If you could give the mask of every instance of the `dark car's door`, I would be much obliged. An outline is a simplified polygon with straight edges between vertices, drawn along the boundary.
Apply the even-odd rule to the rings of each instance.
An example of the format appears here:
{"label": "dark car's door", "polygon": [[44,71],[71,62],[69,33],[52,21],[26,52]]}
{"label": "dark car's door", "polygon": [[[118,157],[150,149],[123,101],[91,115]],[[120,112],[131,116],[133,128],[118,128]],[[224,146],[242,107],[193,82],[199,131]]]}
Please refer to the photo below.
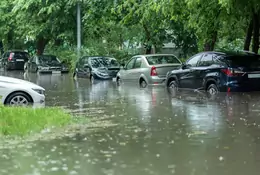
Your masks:
{"label": "dark car's door", "polygon": [[202,53],[201,53],[192,57],[186,61],[185,66],[179,74],[178,77],[179,75],[178,79],[180,88],[185,88],[192,89],[196,87],[194,84],[195,82],[195,78],[194,69],[197,65],[198,61],[201,59]]}
{"label": "dark car's door", "polygon": [[198,66],[193,68],[194,78],[194,88],[199,88],[203,87],[203,81],[205,78],[206,74],[210,72],[212,68],[213,70],[214,68],[215,67],[210,67],[214,64],[213,57],[214,54],[212,53],[205,53],[200,60],[197,65]]}

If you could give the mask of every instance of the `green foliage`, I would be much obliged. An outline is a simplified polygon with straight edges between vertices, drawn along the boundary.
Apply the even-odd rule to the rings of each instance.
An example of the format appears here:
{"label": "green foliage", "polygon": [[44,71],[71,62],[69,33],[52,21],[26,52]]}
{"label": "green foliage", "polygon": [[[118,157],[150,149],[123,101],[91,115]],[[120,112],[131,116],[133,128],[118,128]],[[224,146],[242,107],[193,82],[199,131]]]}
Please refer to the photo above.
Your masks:
{"label": "green foliage", "polygon": [[[224,48],[242,48],[242,42],[245,38],[248,25],[253,13],[259,12],[260,1],[254,0],[169,0],[154,1],[148,0],[125,0],[123,1],[99,0],[93,1],[80,1],[82,16],[82,42],[81,55],[112,55],[121,59],[137,53],[136,46],[140,44],[145,45],[148,51],[153,45],[158,53],[166,42],[172,42],[175,46],[177,50],[181,50],[181,57],[186,57],[199,51],[204,50],[207,45],[211,49],[223,47]],[[23,49],[30,46],[25,43],[33,43],[35,47],[44,49],[47,44],[47,52],[56,54],[67,62],[73,65],[77,59],[76,38],[76,6],[79,1],[75,0],[8,0],[1,0],[0,5],[0,37],[5,45],[5,49],[10,49],[15,47]]]}
{"label": "green foliage", "polygon": [[18,108],[0,106],[0,135],[14,135],[23,136],[27,135],[31,133],[39,132],[45,129],[53,127],[61,127],[71,122],[71,117],[69,114],[58,108],[42,108],[36,109],[30,108],[16,107]]}

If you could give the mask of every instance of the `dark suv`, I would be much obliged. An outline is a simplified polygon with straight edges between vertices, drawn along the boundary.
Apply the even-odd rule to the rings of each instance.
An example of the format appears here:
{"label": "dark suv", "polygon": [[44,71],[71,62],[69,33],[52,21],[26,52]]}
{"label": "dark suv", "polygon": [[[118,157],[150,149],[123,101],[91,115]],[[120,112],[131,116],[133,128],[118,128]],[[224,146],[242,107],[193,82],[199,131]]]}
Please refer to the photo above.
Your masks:
{"label": "dark suv", "polygon": [[28,61],[29,57],[29,54],[27,52],[23,51],[15,50],[11,50],[13,51],[8,51],[4,53],[1,60],[2,64],[3,67],[7,70],[23,70],[24,68],[24,63]]}
{"label": "dark suv", "polygon": [[193,56],[184,63],[179,69],[168,72],[166,82],[166,86],[172,90],[179,88],[189,89],[206,90],[209,94],[213,95],[220,91],[221,92],[227,92],[260,91],[260,55],[255,54],[247,52],[203,52]]}

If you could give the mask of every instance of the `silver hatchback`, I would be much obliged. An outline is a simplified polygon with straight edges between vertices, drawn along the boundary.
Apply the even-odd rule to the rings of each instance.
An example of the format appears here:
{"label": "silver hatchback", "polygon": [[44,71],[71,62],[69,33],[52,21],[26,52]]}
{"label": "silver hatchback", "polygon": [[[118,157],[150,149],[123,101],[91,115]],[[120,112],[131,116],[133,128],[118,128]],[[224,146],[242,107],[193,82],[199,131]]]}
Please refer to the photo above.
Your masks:
{"label": "silver hatchback", "polygon": [[148,85],[157,85],[164,84],[166,77],[167,72],[178,68],[182,64],[180,60],[174,55],[170,54],[152,54],[150,55],[138,55],[133,57],[128,61],[126,65],[123,65],[123,66],[117,74],[116,80],[119,85],[122,82],[129,82],[138,83],[141,87],[145,88]]}

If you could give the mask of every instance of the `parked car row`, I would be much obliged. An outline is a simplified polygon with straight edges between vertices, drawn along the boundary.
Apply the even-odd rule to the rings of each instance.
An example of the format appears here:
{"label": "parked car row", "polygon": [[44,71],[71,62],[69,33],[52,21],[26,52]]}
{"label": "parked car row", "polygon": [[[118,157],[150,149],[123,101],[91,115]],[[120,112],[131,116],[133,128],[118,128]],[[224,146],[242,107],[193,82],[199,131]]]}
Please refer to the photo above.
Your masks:
{"label": "parked car row", "polygon": [[[149,85],[165,85],[171,92],[175,92],[179,89],[185,89],[202,90],[208,92],[211,96],[221,92],[260,91],[260,55],[248,52],[202,52],[193,56],[183,63],[175,56],[171,54],[162,54],[140,55],[134,56],[125,64],[120,65],[115,58],[106,56],[84,56],[79,59],[73,73],[73,78],[87,78],[93,83],[97,80],[114,80],[119,85],[124,82],[137,83],[143,88]],[[45,97],[44,95],[45,89],[33,83],[18,79],[0,76],[0,99],[3,104],[16,105],[27,105],[31,103],[44,103]],[[56,56],[48,55],[35,56],[30,58],[26,53],[18,51],[14,51],[5,53],[2,59],[2,65],[7,69],[24,67],[24,70],[34,72],[44,73],[67,72],[70,70]]]}
{"label": "parked car row", "polygon": [[38,73],[68,73],[69,69],[67,65],[60,61],[57,57],[53,55],[49,55],[45,54],[43,55],[30,57],[28,53],[24,51],[16,50],[12,50],[4,53],[1,59],[1,66],[6,70],[21,70]]}
{"label": "parked car row", "polygon": [[82,57],[77,64],[74,73],[74,77],[82,77],[89,78],[92,82],[96,79],[105,80],[110,79],[114,79],[119,86],[123,82],[127,82],[138,83],[143,89],[149,85],[165,85],[171,92],[180,89],[184,89],[203,90],[214,96],[217,92],[260,91],[260,55],[249,52],[242,51],[236,52],[202,52],[193,56],[183,63],[175,56],[171,54],[162,54],[140,55],[134,56],[125,64],[119,65],[116,59],[104,56]]}

